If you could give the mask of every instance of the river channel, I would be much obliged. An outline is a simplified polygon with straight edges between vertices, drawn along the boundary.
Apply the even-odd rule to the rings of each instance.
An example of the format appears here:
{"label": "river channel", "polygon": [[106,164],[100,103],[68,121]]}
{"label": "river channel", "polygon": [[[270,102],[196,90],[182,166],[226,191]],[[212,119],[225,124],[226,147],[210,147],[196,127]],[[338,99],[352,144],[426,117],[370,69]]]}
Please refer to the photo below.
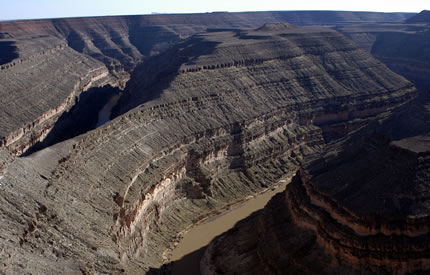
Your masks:
{"label": "river channel", "polygon": [[244,202],[232,208],[226,212],[192,228],[187,232],[172,252],[171,257],[172,264],[171,268],[172,274],[178,275],[181,274],[200,274],[200,260],[204,252],[205,248],[213,238],[229,230],[239,221],[247,217],[254,212],[263,208],[274,195],[285,190],[285,188],[290,179],[286,180],[281,180],[279,186],[273,189],[268,189],[261,193],[251,197]]}

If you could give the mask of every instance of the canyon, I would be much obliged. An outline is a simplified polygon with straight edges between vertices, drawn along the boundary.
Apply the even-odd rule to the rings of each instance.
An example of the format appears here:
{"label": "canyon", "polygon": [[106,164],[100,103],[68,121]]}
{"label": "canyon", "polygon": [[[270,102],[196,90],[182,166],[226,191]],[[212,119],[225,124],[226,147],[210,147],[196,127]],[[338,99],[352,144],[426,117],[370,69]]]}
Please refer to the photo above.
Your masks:
{"label": "canyon", "polygon": [[430,269],[429,246],[429,119],[428,36],[430,29],[427,13],[305,12],[259,12],[93,17],[0,22],[0,270],[7,274],[103,273],[164,274],[171,272],[172,252],[184,234],[196,225],[215,217],[247,199],[290,178],[291,182],[264,207],[209,243],[198,260],[201,274],[388,273],[425,273]]}

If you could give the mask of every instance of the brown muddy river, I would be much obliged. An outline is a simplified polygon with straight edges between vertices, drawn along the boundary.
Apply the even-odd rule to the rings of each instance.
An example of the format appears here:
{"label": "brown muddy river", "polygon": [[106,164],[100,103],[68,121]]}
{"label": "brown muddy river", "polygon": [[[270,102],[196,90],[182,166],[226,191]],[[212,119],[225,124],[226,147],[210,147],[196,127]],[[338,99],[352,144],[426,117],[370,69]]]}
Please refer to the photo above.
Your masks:
{"label": "brown muddy river", "polygon": [[213,238],[229,230],[239,221],[247,217],[254,212],[263,208],[274,195],[285,190],[286,185],[290,182],[290,179],[286,180],[281,180],[279,186],[275,189],[269,189],[263,193],[257,195],[234,207],[226,212],[190,229],[184,236],[176,247],[172,252],[171,256],[172,266],[171,265],[172,274],[200,274],[199,268],[200,264],[200,259],[204,252],[205,248]]}

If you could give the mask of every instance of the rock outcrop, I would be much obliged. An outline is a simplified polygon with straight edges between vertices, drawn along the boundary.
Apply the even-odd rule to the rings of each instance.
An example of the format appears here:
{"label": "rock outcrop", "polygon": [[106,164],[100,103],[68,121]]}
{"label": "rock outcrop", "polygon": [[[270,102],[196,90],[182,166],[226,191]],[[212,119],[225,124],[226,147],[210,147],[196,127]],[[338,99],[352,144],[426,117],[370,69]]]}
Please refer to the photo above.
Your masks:
{"label": "rock outcrop", "polygon": [[[0,22],[0,39],[13,39],[37,35],[50,36],[67,41],[68,46],[79,52],[87,54],[106,64],[110,70],[122,70],[131,71],[134,67],[143,57],[158,53],[185,37],[213,28],[257,28],[266,23],[287,22],[300,25],[325,25],[346,24],[366,22],[402,22],[415,14],[400,13],[353,12],[339,11],[302,11],[282,12],[273,12],[222,13],[157,15],[115,16],[78,18],[50,19]],[[6,49],[5,43],[2,49]],[[31,39],[27,42],[31,44]]]}
{"label": "rock outcrop", "polygon": [[428,10],[423,10],[418,14],[412,17],[407,19],[405,22],[409,24],[430,24],[430,11]]}
{"label": "rock outcrop", "polygon": [[233,229],[213,241],[206,251],[201,264],[202,274],[232,274],[236,273],[257,274],[330,274],[337,273],[360,274],[424,274],[430,270],[430,243],[429,226],[430,200],[428,185],[430,178],[429,159],[429,95],[427,94],[401,107],[379,123],[368,125],[348,138],[327,146],[327,153],[320,158],[307,164],[305,169],[300,170],[287,187],[285,192],[274,197],[265,209],[242,221]]}
{"label": "rock outcrop", "polygon": [[181,231],[218,210],[272,185],[321,152],[327,144],[360,129],[381,114],[404,104],[416,96],[415,88],[409,81],[397,75],[337,32],[323,28],[279,28],[267,31],[219,31],[196,35],[177,44],[137,66],[131,76],[117,111],[119,116],[101,127],[82,136],[45,149],[25,158],[15,158],[2,149],[0,213],[1,251],[1,269],[7,273],[49,273],[64,272],[101,273],[141,273],[151,267],[158,267],[168,260],[168,251]]}
{"label": "rock outcrop", "polygon": [[[6,146],[17,154],[25,152],[35,144],[41,143],[50,144],[44,139],[53,128],[58,127],[59,120],[76,105],[75,98],[88,88],[87,84],[92,83],[91,89],[107,85],[123,87],[138,63],[145,62],[148,57],[156,55],[170,48],[176,43],[199,32],[214,29],[249,28],[254,29],[266,23],[272,23],[272,28],[279,22],[289,22],[301,25],[327,25],[372,22],[401,22],[414,15],[402,13],[331,12],[304,11],[302,12],[265,12],[231,13],[124,16],[51,19],[0,22],[0,79],[1,95],[5,97],[0,106],[4,114],[4,125],[0,125],[0,146]],[[21,83],[13,82],[18,77]]]}
{"label": "rock outcrop", "polygon": [[[0,70],[0,115],[2,119],[0,123],[0,147],[6,147],[11,151],[17,154],[21,154],[34,144],[43,139],[54,126],[59,117],[73,106],[78,99],[81,93],[94,86],[110,83],[117,86],[119,79],[110,75],[108,69],[100,62],[78,53],[69,47],[61,40],[50,38],[34,38],[31,45],[25,44],[21,46],[20,42],[17,42],[21,58],[6,65]],[[52,45],[51,49],[46,49],[46,45]],[[26,47],[30,48],[27,52]]]}
{"label": "rock outcrop", "polygon": [[428,24],[425,25],[426,11],[416,15],[417,21],[416,23],[413,17],[404,23],[365,24],[339,25],[334,28],[343,33],[361,47],[369,52],[395,72],[403,76],[415,84],[418,89],[425,90],[430,88],[430,82],[428,78],[430,65],[430,56],[428,52],[430,37],[430,28]]}

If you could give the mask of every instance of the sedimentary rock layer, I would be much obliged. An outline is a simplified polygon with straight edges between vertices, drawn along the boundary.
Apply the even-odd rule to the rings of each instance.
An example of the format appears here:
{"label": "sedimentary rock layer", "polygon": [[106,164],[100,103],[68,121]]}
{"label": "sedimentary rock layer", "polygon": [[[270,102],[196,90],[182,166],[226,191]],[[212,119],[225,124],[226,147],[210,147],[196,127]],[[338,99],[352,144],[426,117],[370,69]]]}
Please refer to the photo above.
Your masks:
{"label": "sedimentary rock layer", "polygon": [[[101,85],[107,83],[118,85],[117,80],[110,76],[109,71],[101,62],[78,53],[59,40],[40,38],[35,38],[32,43],[36,47],[31,47],[21,59],[14,61],[0,70],[0,115],[2,119],[0,123],[0,147],[6,147],[14,153],[19,154],[23,152],[36,142],[44,138],[54,125],[59,116],[70,108],[77,100],[82,92],[95,85]],[[51,44],[52,48],[46,49],[47,45]]]}
{"label": "sedimentary rock layer", "polygon": [[[13,116],[8,126],[1,129],[0,136],[5,144],[17,143],[12,148],[17,153],[21,153],[34,143],[43,139],[63,112],[69,109],[73,94],[82,92],[74,89],[76,85],[81,86],[86,83],[70,85],[75,76],[69,76],[66,72],[79,71],[77,78],[96,77],[97,72],[105,71],[97,61],[103,63],[111,75],[124,82],[128,79],[128,73],[132,72],[137,64],[172,47],[172,45],[196,33],[212,29],[229,28],[256,28],[266,23],[287,21],[301,25],[322,24],[320,25],[347,24],[362,22],[400,22],[414,14],[400,13],[326,12],[254,12],[252,13],[222,13],[183,15],[121,16],[108,17],[74,18],[0,22],[0,70],[3,76],[0,80],[2,91],[9,97],[1,107],[9,113],[6,117]],[[15,73],[19,74],[20,83],[33,83],[36,75],[38,83],[54,83],[63,85],[52,90],[62,89],[60,96],[51,95],[62,102],[49,101],[35,107],[31,104],[23,108],[34,110],[41,108],[48,112],[41,114],[16,114],[15,106],[23,106],[24,102],[10,99],[10,95],[29,95],[25,97],[38,104],[44,97],[46,90],[39,91],[37,87],[44,89],[44,84],[39,84],[29,89],[9,84],[11,78],[16,79]],[[81,68],[69,67],[63,71],[62,67],[72,64],[79,64],[78,60],[86,60]],[[50,117],[49,125],[44,125],[36,129],[32,125],[44,121],[44,117]],[[92,71],[91,76],[83,76],[86,65]],[[44,59],[51,60],[44,65],[39,66]],[[54,63],[51,58],[61,56]],[[70,82],[66,86],[58,82]],[[214,62],[211,66],[223,65]],[[56,116],[51,117],[53,108]],[[4,71],[13,72],[8,75]],[[96,84],[103,85],[107,81]],[[63,108],[65,104],[69,108]],[[21,121],[15,121],[15,117]]]}
{"label": "sedimentary rock layer", "polygon": [[428,190],[430,175],[429,160],[429,100],[427,95],[403,106],[379,124],[371,124],[347,138],[327,146],[327,153],[317,160],[308,163],[307,168],[299,171],[284,193],[273,198],[266,208],[240,223],[233,229],[219,237],[210,244],[201,263],[201,269],[204,274],[232,274],[236,273],[257,274],[293,274],[297,273],[318,274],[346,273],[351,274],[425,274],[430,268],[430,241],[429,230],[430,196]]}
{"label": "sedimentary rock layer", "polygon": [[428,79],[430,64],[430,56],[428,52],[430,37],[430,29],[428,25],[422,24],[408,24],[366,24],[337,26],[336,29],[344,34],[358,45],[374,55],[378,59],[388,66],[393,71],[405,77],[416,85],[420,90],[425,90],[430,88],[430,82]]}
{"label": "sedimentary rock layer", "polygon": [[[415,14],[404,13],[341,12],[327,11],[323,12],[313,11],[305,11],[301,12],[263,12],[187,14],[122,16],[52,19],[0,22],[0,39],[17,39],[22,37],[38,35],[55,37],[67,41],[67,45],[79,52],[87,54],[103,62],[112,70],[123,70],[130,71],[143,57],[158,53],[180,39],[211,28],[256,28],[266,23],[281,22],[288,22],[301,25],[321,25],[348,24],[362,22],[401,22]],[[2,56],[8,49],[8,57],[13,56],[13,49],[8,45],[4,44]],[[0,65],[3,58],[0,57]]]}
{"label": "sedimentary rock layer", "polygon": [[[390,201],[397,200],[404,207],[409,199],[417,200],[416,204],[424,203],[429,197],[421,192],[419,196],[399,191],[395,182],[380,179],[384,177],[395,180],[403,180],[403,183],[419,187],[416,181],[428,182],[428,178],[420,177],[423,173],[428,175],[428,155],[414,155],[418,164],[416,169],[409,171],[416,179],[394,174],[386,169],[381,169],[381,163],[377,158],[369,166],[379,171],[378,187],[385,191],[375,190],[369,191],[357,184],[376,186],[372,181],[354,182],[356,173],[347,178],[342,177],[343,173],[332,169],[328,173],[337,175],[328,180],[322,176],[311,179],[307,173],[302,171],[295,177],[284,193],[274,198],[265,209],[240,223],[233,229],[211,243],[201,264],[203,274],[232,274],[236,273],[259,274],[294,274],[298,272],[313,274],[347,273],[352,274],[394,273],[401,274],[423,272],[430,269],[428,215],[420,216],[415,215],[398,217],[390,215],[393,210]],[[329,184],[338,188],[354,188],[362,192],[367,191],[368,198],[351,191],[346,197],[338,193],[334,195],[321,185]],[[387,159],[393,157],[388,154],[396,154],[397,160],[404,158],[409,164],[413,154],[393,148],[388,149]],[[388,194],[390,189],[384,189],[384,183],[393,183],[395,195]],[[362,201],[359,209],[350,207],[359,197]],[[376,174],[362,166],[361,174]],[[360,167],[360,163],[355,162],[351,165]],[[384,198],[373,198],[374,193]],[[428,213],[428,210],[419,209],[421,213]],[[409,207],[401,211],[410,212]],[[333,179],[343,180],[341,184]],[[362,214],[365,210],[374,212]],[[392,166],[393,171],[400,169]],[[239,266],[232,263],[239,262]]]}
{"label": "sedimentary rock layer", "polygon": [[[1,239],[6,255],[2,259],[5,272],[23,272],[30,270],[35,273],[57,272],[62,265],[69,271],[141,273],[151,267],[159,267],[168,257],[165,250],[170,247],[180,231],[225,206],[272,185],[295,170],[305,159],[321,150],[325,143],[360,127],[380,113],[405,103],[415,96],[415,89],[410,82],[388,70],[385,66],[336,32],[321,28],[292,28],[288,27],[274,31],[224,31],[197,35],[148,60],[136,68],[121,100],[120,116],[99,128],[79,138],[41,151],[27,158],[12,159],[4,156],[0,216],[9,222],[0,224],[5,237]],[[26,178],[37,178],[29,188]],[[48,165],[32,166],[49,159]]]}
{"label": "sedimentary rock layer", "polygon": [[406,22],[406,23],[411,24],[429,24],[430,22],[430,11],[428,10],[423,10],[423,11],[416,15],[407,19]]}

